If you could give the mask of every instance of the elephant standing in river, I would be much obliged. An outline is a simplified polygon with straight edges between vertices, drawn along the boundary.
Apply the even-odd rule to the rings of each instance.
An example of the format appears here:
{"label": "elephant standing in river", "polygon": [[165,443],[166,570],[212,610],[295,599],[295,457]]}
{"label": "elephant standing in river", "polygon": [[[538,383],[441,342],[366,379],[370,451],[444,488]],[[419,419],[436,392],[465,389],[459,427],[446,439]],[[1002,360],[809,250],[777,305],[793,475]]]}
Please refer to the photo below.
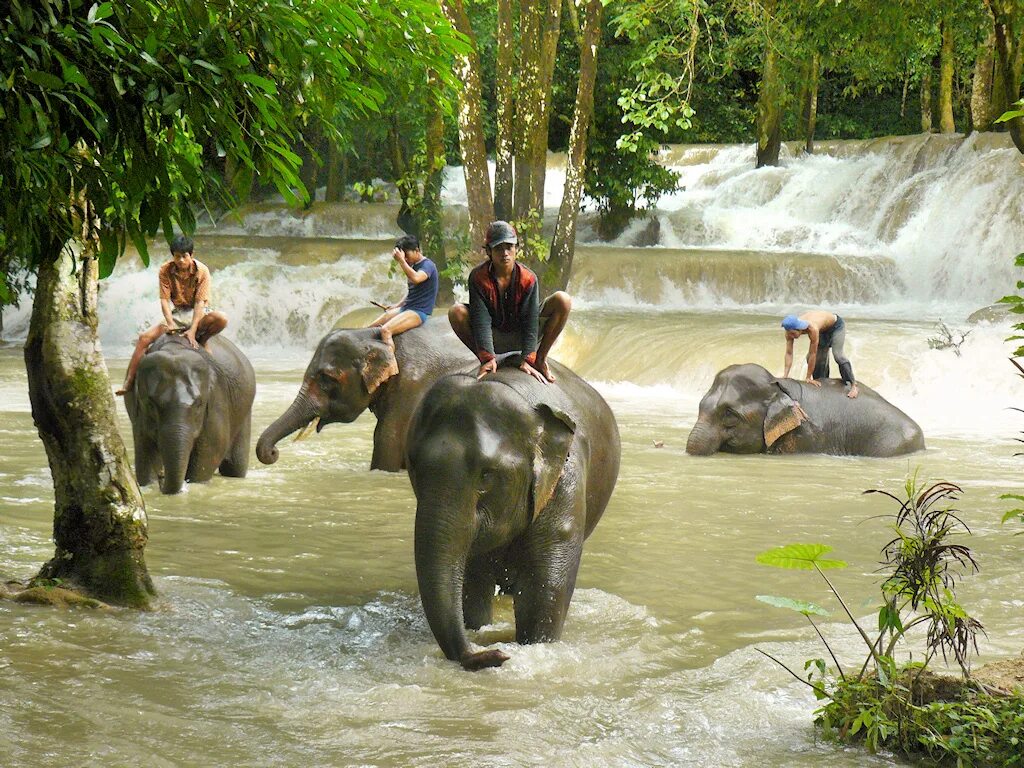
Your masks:
{"label": "elephant standing in river", "polygon": [[276,443],[318,418],[317,432],[329,423],[354,421],[368,407],[377,417],[371,469],[399,471],[405,467],[406,432],[413,413],[424,392],[441,376],[476,361],[476,357],[457,339],[445,318],[437,318],[394,338],[394,350],[380,340],[379,329],[339,329],[329,332],[320,342],[307,368],[298,394],[290,407],[261,434],[255,451],[262,464],[274,464],[279,456]]}
{"label": "elephant standing in river", "polygon": [[563,366],[551,362],[558,381],[545,385],[515,368],[502,368],[478,382],[474,363],[468,373],[444,376],[425,394],[408,432],[407,461],[410,479],[416,495],[415,562],[422,603],[432,631],[446,657],[469,669],[501,665],[508,657],[498,649],[472,651],[464,628],[476,629],[490,622],[496,584],[514,596],[517,643],[529,643],[558,640],[574,589],[584,541],[603,515],[617,478],[621,444],[615,419],[606,402],[592,387]]}
{"label": "elephant standing in river", "polygon": [[916,422],[868,387],[860,385],[860,397],[848,399],[843,381],[823,380],[820,387],[791,379],[778,379],[758,364],[730,365],[718,373],[710,389],[700,402],[698,420],[690,434],[686,448],[689,454],[707,455],[720,451],[734,453],[815,453],[885,457],[899,455],[925,449],[923,434]]}
{"label": "elephant standing in river", "polygon": [[206,482],[218,469],[223,476],[244,477],[248,467],[251,426],[251,410],[255,392],[255,375],[249,360],[230,340],[218,335],[207,341],[208,349],[193,349],[183,335],[164,334],[153,343],[139,364],[133,387],[125,395],[125,403],[133,428],[136,476],[140,485],[146,485],[159,476],[162,493],[172,494],[180,491],[184,482]]}

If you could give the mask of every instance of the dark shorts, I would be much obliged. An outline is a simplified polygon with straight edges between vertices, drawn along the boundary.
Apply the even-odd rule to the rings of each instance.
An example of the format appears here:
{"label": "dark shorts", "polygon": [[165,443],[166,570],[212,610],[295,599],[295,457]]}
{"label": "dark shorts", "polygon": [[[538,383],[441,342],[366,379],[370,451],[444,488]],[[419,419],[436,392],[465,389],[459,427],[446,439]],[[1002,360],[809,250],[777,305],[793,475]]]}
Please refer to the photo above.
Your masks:
{"label": "dark shorts", "polygon": [[425,323],[432,315],[417,309],[405,309],[404,307],[402,311],[412,311],[416,313],[420,317],[421,323]]}

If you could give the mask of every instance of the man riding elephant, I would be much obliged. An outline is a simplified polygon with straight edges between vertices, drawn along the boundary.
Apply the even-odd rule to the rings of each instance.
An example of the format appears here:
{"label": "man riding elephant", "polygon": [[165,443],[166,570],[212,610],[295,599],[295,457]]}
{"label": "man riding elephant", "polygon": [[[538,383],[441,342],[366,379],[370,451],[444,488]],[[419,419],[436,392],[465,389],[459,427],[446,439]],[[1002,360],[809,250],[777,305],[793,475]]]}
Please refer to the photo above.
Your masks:
{"label": "man riding elephant", "polygon": [[480,360],[479,379],[497,370],[499,354],[518,352],[518,368],[543,382],[556,381],[547,362],[547,355],[566,324],[571,308],[571,299],[565,292],[557,291],[540,303],[538,277],[530,269],[517,262],[518,236],[513,226],[505,221],[494,221],[487,228],[485,246],[488,260],[473,269],[468,278],[470,304],[455,304],[448,312],[452,328],[462,341]]}
{"label": "man riding elephant", "polygon": [[844,353],[845,335],[845,321],[837,314],[820,310],[806,311],[799,315],[786,315],[781,324],[785,330],[786,348],[783,378],[788,378],[792,365],[795,340],[805,333],[809,338],[809,349],[807,357],[806,383],[820,387],[820,381],[829,378],[829,368],[828,357],[830,350],[838,366],[842,379],[850,387],[846,397],[853,399],[859,395],[859,389],[855,380],[851,363]]}
{"label": "man riding elephant", "polygon": [[212,310],[210,306],[211,277],[208,267],[193,257],[194,245],[191,238],[179,235],[170,244],[172,259],[161,266],[159,272],[159,294],[163,321],[152,326],[139,335],[122,387],[115,393],[121,397],[133,387],[139,363],[151,344],[166,333],[181,333],[191,348],[207,347],[208,341],[227,327],[227,317],[221,312]]}

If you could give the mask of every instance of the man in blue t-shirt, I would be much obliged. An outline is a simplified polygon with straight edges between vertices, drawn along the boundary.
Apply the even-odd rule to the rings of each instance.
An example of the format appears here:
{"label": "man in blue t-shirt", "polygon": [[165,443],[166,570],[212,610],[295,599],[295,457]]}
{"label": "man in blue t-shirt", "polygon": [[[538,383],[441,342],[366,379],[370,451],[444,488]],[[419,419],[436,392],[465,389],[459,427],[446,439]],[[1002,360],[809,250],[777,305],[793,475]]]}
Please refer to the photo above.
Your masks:
{"label": "man in blue t-shirt", "polygon": [[368,327],[380,327],[382,341],[393,346],[392,337],[423,324],[429,318],[434,308],[439,285],[437,268],[431,260],[423,256],[418,239],[411,235],[405,235],[397,241],[391,256],[408,278],[408,290],[405,299],[399,304],[384,308],[385,312]]}

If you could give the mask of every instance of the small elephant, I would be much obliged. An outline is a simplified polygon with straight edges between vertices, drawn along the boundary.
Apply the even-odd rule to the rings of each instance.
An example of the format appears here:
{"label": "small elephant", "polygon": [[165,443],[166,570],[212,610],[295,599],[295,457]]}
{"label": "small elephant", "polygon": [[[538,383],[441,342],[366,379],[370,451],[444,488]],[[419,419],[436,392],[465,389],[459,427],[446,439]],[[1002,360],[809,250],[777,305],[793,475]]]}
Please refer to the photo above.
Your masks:
{"label": "small elephant", "polygon": [[249,360],[231,341],[219,335],[209,340],[208,349],[193,349],[182,335],[165,334],[154,342],[140,362],[133,387],[125,394],[125,403],[133,428],[136,476],[140,485],[147,485],[158,475],[162,493],[177,494],[185,482],[204,482],[209,480],[217,469],[226,477],[245,477],[248,467],[251,426],[251,410],[255,393],[255,375]]}
{"label": "small elephant", "polygon": [[368,407],[377,417],[371,469],[397,472],[405,468],[404,458],[406,434],[413,412],[424,392],[441,376],[477,359],[458,340],[445,318],[437,318],[394,338],[394,350],[380,340],[379,329],[335,329],[321,340],[307,368],[298,394],[290,407],[261,434],[256,447],[257,456],[263,464],[274,464],[280,456],[276,444],[282,439],[318,418],[317,431],[334,422],[352,422]]}
{"label": "small elephant", "polygon": [[584,542],[601,518],[617,480],[620,457],[620,441],[616,421],[604,398],[567,368],[552,362],[558,383],[545,385],[515,368],[502,368],[478,382],[475,364],[466,372],[442,377],[425,395],[409,429],[407,455],[409,475],[417,500],[415,527],[415,563],[422,604],[431,629],[445,656],[470,670],[500,665],[509,657],[498,649],[472,651],[464,628],[477,629],[490,622],[496,585],[514,596],[516,639],[519,644],[552,641],[560,638],[574,588]]}
{"label": "small elephant", "polygon": [[794,379],[778,379],[758,364],[730,365],[718,373],[710,389],[700,402],[698,419],[688,438],[686,449],[688,454],[707,455],[720,451],[734,453],[814,453],[884,457],[899,455],[925,449],[923,434],[916,422],[868,387],[860,385],[860,397],[848,399],[844,383],[838,380],[822,380],[820,388]]}

